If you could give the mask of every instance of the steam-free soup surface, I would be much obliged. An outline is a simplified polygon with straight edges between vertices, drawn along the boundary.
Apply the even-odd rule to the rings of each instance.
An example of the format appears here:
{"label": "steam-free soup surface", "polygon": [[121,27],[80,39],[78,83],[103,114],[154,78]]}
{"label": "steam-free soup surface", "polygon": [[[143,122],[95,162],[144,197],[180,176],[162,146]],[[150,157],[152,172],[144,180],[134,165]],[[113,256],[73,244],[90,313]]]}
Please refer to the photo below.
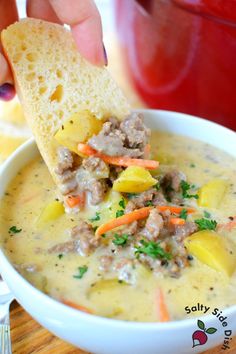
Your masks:
{"label": "steam-free soup surface", "polygon": [[[59,243],[66,242],[70,236],[70,230],[83,219],[90,220],[94,227],[100,223],[94,219],[103,213],[102,205],[92,206],[85,212],[70,214],[65,213],[52,222],[40,223],[40,216],[46,205],[58,199],[57,190],[43,161],[38,157],[21,170],[11,183],[1,203],[1,218],[0,229],[5,252],[18,271],[37,287],[59,301],[69,301],[89,309],[94,313],[98,315],[120,319],[139,321],[160,321],[160,309],[158,304],[159,288],[163,291],[164,297],[171,319],[180,319],[186,316],[185,306],[191,307],[198,303],[222,309],[236,303],[236,273],[229,276],[223,272],[217,271],[194,257],[190,257],[189,266],[183,269],[177,278],[162,272],[153,272],[143,266],[137,266],[132,272],[132,281],[119,280],[117,273],[112,267],[108,271],[101,270],[100,257],[109,252],[112,257],[121,257],[114,244],[110,243],[108,249],[105,244],[97,248],[95,252],[87,256],[82,256],[77,253],[49,252],[52,247]],[[234,158],[204,143],[183,137],[155,131],[152,135],[152,155],[161,161],[160,174],[171,166],[177,166],[179,170],[183,171],[196,191],[202,186],[214,178],[218,178],[227,181],[227,188],[220,204],[215,208],[198,208],[196,199],[188,200],[189,204],[197,208],[197,213],[188,216],[193,219],[199,218],[200,213],[205,213],[212,220],[216,220],[218,226],[229,223],[235,214],[236,208],[236,162]],[[231,254],[235,255],[236,241],[236,230],[222,227],[216,230],[231,246]]]}

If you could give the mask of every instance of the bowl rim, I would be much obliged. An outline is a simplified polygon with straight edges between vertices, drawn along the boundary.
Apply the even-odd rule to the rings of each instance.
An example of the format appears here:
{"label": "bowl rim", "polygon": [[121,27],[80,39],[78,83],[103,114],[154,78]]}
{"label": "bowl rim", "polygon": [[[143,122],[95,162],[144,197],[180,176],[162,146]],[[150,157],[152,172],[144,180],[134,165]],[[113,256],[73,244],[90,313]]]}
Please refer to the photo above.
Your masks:
{"label": "bowl rim", "polygon": [[[78,320],[83,319],[96,325],[106,325],[110,327],[119,328],[130,330],[140,330],[144,331],[157,330],[165,330],[180,329],[195,325],[196,319],[202,319],[205,321],[210,321],[214,320],[215,316],[211,314],[188,318],[165,322],[139,322],[108,318],[83,312],[66,305],[44,293],[35,287],[16,270],[4,252],[0,245],[0,271],[2,267],[7,269],[10,276],[17,279],[21,286],[26,287],[32,294],[32,296],[41,297],[45,305],[52,309],[56,309],[61,312]],[[134,111],[144,114],[150,112],[156,114],[161,114],[169,116],[176,116],[183,121],[191,121],[192,124],[193,117],[197,121],[196,124],[202,124],[210,126],[214,125],[219,129],[223,130],[227,135],[229,134],[233,136],[236,141],[236,133],[228,128],[222,126],[214,122],[208,121],[203,118],[198,117],[182,113],[170,111],[150,109],[135,109]],[[14,151],[6,161],[0,166],[0,181],[5,170],[7,170],[18,156],[28,150],[37,147],[34,137],[31,137]],[[236,304],[223,309],[225,316],[236,316]],[[4,279],[5,279],[4,273],[2,274]]]}

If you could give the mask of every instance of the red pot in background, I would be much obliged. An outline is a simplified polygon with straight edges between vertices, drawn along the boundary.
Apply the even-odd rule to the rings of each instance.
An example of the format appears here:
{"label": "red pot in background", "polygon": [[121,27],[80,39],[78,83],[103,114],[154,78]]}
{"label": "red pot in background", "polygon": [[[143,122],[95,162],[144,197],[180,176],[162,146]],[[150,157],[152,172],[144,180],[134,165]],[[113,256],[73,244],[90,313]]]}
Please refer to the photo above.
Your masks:
{"label": "red pot in background", "polygon": [[236,0],[116,0],[116,16],[118,31],[126,63],[135,86],[143,99],[150,107],[178,111],[204,117],[236,130]]}

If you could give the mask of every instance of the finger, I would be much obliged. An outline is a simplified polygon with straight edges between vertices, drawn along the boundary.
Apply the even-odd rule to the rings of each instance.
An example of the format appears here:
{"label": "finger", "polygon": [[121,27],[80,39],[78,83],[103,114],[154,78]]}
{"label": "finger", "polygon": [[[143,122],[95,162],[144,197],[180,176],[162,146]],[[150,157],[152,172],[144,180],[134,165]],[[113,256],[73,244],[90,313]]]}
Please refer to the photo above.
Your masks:
{"label": "finger", "polygon": [[104,53],[104,48],[102,38],[102,29],[101,18],[94,1],[90,0],[49,0],[58,17],[59,17],[62,22],[67,24],[71,26],[73,36],[77,45],[79,52],[88,60],[93,64],[99,66],[106,65],[107,61],[106,57]]}
{"label": "finger", "polygon": [[[15,0],[0,0],[0,31],[1,31],[12,23],[13,23],[18,20],[18,16],[16,4]],[[13,83],[13,77],[9,66],[6,59],[5,58],[2,53],[2,47],[0,42],[0,86],[1,86],[5,83]],[[5,97],[5,93],[6,89],[4,88],[5,89],[1,91],[0,98],[3,96]],[[4,91],[4,94],[1,92]],[[9,85],[6,86],[9,87]]]}
{"label": "finger", "polygon": [[26,10],[27,12],[27,16],[44,20],[61,24],[62,23],[56,14],[48,0],[27,0]]}
{"label": "finger", "polygon": [[10,68],[6,59],[2,53],[0,53],[0,86],[5,83],[13,83],[13,80]]}

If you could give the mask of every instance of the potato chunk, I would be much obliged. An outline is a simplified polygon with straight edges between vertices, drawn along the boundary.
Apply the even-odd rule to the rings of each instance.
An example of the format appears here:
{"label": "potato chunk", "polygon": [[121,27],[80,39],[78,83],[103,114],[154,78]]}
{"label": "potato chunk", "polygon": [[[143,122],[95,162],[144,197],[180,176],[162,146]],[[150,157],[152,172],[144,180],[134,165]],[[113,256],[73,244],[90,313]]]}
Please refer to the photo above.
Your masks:
{"label": "potato chunk", "polygon": [[99,226],[117,217],[117,212],[122,213],[124,210],[123,206],[127,205],[127,200],[119,192],[113,191],[111,188],[107,193],[104,200],[98,205],[93,206],[89,204],[88,208],[84,208],[84,209],[80,211],[80,214],[81,218],[84,218],[90,221],[94,227]]}
{"label": "potato chunk", "polygon": [[185,239],[184,244],[190,254],[191,254],[201,261],[217,271],[222,272],[229,276],[231,276],[235,270],[236,266],[236,255],[232,245],[231,245],[221,236],[213,231],[204,230],[195,233]]}
{"label": "potato chunk", "polygon": [[149,269],[145,266],[141,264],[137,264],[139,265],[136,265],[135,270],[135,275],[137,283],[142,282],[146,279],[150,278],[150,277],[152,274],[151,270]]}
{"label": "potato chunk", "polygon": [[220,204],[227,189],[228,184],[227,181],[220,179],[213,179],[206,184],[201,187],[198,192],[199,197],[198,201],[198,205],[202,207],[217,208]]}
{"label": "potato chunk", "polygon": [[113,185],[113,188],[115,191],[129,193],[140,193],[145,191],[158,182],[158,181],[151,176],[150,172],[145,169],[145,168],[137,166],[130,166],[123,171],[115,181]]}
{"label": "potato chunk", "polygon": [[121,282],[117,279],[102,279],[94,284],[88,291],[88,296],[90,300],[95,305],[98,310],[98,314],[102,316],[109,317],[115,317],[120,315],[124,310],[124,301],[122,301],[122,296],[125,288],[131,286],[124,282]]}
{"label": "potato chunk", "polygon": [[123,200],[123,204],[126,205],[127,201],[121,194],[115,191],[111,190],[108,193],[106,198],[104,202],[104,212],[109,215],[106,216],[108,216],[108,220],[116,217],[116,213],[118,210],[122,210],[123,208],[120,204]]}
{"label": "potato chunk", "polygon": [[113,279],[102,279],[95,283],[93,287],[92,288],[88,290],[88,295],[90,295],[96,292],[107,291],[111,291],[114,289],[118,289],[118,291],[121,287],[128,286],[128,284],[124,282],[119,282],[119,280],[117,279],[111,278]]}
{"label": "potato chunk", "polygon": [[86,109],[85,111],[73,114],[63,125],[57,132],[54,137],[60,144],[68,148],[68,149],[77,153],[77,147],[78,143],[83,143],[87,141],[91,137],[95,134],[96,136],[101,129],[103,123],[88,111]]}
{"label": "potato chunk", "polygon": [[127,201],[123,198],[121,194],[115,191],[111,190],[107,193],[107,195],[104,201],[100,205],[101,219],[99,224],[101,224],[110,220],[116,217],[116,214],[118,210],[123,210],[119,203],[123,201],[125,205]]}
{"label": "potato chunk", "polygon": [[50,222],[58,218],[63,215],[65,211],[62,203],[58,201],[52,201],[44,208],[38,220],[38,224],[42,224],[41,225],[45,223]]}

